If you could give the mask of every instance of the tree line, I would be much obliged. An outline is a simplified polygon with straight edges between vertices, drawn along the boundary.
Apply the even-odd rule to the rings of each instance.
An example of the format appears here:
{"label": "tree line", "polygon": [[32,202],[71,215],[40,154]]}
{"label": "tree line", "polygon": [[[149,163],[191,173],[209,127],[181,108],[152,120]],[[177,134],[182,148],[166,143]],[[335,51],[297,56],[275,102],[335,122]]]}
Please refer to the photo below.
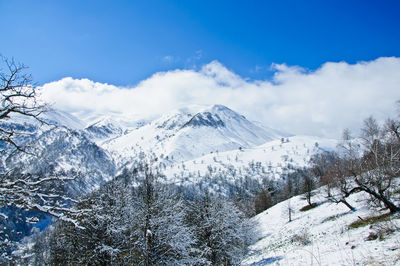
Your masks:
{"label": "tree line", "polygon": [[41,265],[45,264],[56,265],[86,265],[90,264],[101,265],[222,265],[234,265],[240,262],[253,238],[253,228],[249,221],[237,207],[227,199],[213,195],[206,191],[202,193],[183,197],[174,187],[163,182],[161,174],[153,173],[145,163],[132,170],[127,170],[113,180],[84,198],[75,207],[83,212],[77,219],[79,226],[60,220],[36,237],[32,246],[19,253],[19,262],[25,264]]}

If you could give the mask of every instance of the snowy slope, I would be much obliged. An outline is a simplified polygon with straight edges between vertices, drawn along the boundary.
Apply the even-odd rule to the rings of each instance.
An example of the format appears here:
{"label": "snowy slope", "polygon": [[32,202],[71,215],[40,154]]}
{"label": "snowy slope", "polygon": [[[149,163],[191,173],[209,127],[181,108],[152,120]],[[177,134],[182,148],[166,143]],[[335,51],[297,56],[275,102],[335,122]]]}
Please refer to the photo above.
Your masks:
{"label": "snowy slope", "polygon": [[53,109],[43,114],[43,118],[48,122],[52,124],[57,124],[55,125],[66,127],[70,129],[77,130],[81,130],[85,127],[85,123],[74,116],[66,112],[59,110],[58,110]]}
{"label": "snowy slope", "polygon": [[277,140],[269,141],[261,145],[253,147],[236,149],[223,152],[212,152],[200,157],[167,167],[164,173],[169,179],[176,179],[183,176],[189,176],[194,173],[204,176],[209,170],[210,165],[218,171],[224,171],[227,179],[235,177],[231,177],[229,169],[239,169],[244,166],[247,167],[252,164],[257,164],[264,169],[266,175],[273,179],[278,179],[285,169],[292,168],[302,167],[306,166],[310,158],[313,154],[325,151],[333,151],[336,147],[338,141],[331,139],[327,139],[309,136],[294,136],[283,139],[285,141]]}
{"label": "snowy slope", "polygon": [[[347,228],[352,222],[372,216],[378,216],[386,213],[377,209],[371,210],[366,207],[368,196],[362,192],[349,196],[349,202],[358,209],[353,213],[344,205],[327,202],[324,197],[324,188],[320,188],[313,200],[318,206],[307,211],[300,211],[300,209],[308,204],[301,196],[297,196],[274,206],[253,218],[257,225],[259,240],[251,246],[248,256],[243,260],[242,265],[400,265],[400,217],[397,213],[390,221],[386,221],[353,229]],[[369,235],[383,229],[388,228],[396,229],[394,233],[386,235],[384,240],[367,240]],[[287,211],[289,204],[294,211],[291,222],[288,222],[288,216]]]}
{"label": "snowy slope", "polygon": [[[65,112],[59,110],[51,109],[41,114],[40,119],[46,123],[44,123],[31,117],[25,116],[18,114],[13,114],[10,118],[0,121],[1,128],[10,130],[17,133],[12,138],[15,143],[20,146],[33,141],[39,136],[45,132],[54,128],[55,127],[63,127],[74,130],[81,130],[85,127],[85,123],[73,116]],[[6,151],[0,154],[2,160],[3,160],[16,148],[11,145],[3,142],[0,145],[0,149]]]}
{"label": "snowy slope", "polygon": [[115,114],[107,114],[109,115],[96,116],[95,120],[88,122],[88,124],[84,130],[86,132],[90,139],[100,145],[122,136],[147,124],[149,121],[131,115]]}
{"label": "snowy slope", "polygon": [[249,121],[243,116],[222,105],[215,105],[210,107],[201,107],[197,106],[188,108],[180,109],[164,115],[148,124],[118,138],[106,143],[103,147],[113,152],[117,158],[128,158],[133,157],[141,151],[146,152],[153,152],[156,156],[165,158],[172,162],[179,162],[197,158],[206,154],[217,151],[222,152],[241,148],[250,148],[281,137],[278,131],[262,128]]}
{"label": "snowy slope", "polygon": [[5,123],[25,125],[29,125],[37,127],[42,126],[44,130],[48,129],[48,126],[55,125],[59,126],[63,126],[72,129],[77,130],[84,129],[85,123],[72,115],[66,112],[59,110],[51,109],[39,115],[41,119],[51,125],[43,125],[37,120],[31,117],[18,114],[13,114],[9,119],[5,119],[0,122]]}
{"label": "snowy slope", "polygon": [[41,134],[35,140],[28,144],[27,151],[30,153],[13,152],[3,161],[8,169],[20,169],[24,173],[40,174],[44,176],[49,175],[65,175],[71,177],[76,177],[76,180],[72,181],[68,188],[71,193],[86,193],[90,191],[109,180],[114,176],[115,170],[115,164],[111,156],[105,151],[92,142],[80,131],[76,131],[63,127],[56,127]]}

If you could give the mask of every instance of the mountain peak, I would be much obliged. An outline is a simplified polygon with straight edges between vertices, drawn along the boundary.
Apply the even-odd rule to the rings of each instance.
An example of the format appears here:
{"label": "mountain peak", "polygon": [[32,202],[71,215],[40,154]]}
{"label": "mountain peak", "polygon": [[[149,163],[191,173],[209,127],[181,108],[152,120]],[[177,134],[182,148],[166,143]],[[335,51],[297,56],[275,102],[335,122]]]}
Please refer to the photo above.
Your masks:
{"label": "mountain peak", "polygon": [[211,109],[215,111],[221,112],[222,111],[229,111],[234,112],[231,109],[224,105],[218,104],[214,104],[216,105],[212,105]]}
{"label": "mountain peak", "polygon": [[194,127],[207,126],[216,128],[218,127],[222,127],[226,126],[222,119],[217,115],[219,114],[213,114],[209,112],[204,112],[194,115],[185,125],[184,123],[183,127],[187,127],[191,126]]}
{"label": "mountain peak", "polygon": [[148,150],[161,155],[167,156],[175,161],[183,161],[195,158],[214,151],[218,150],[219,152],[238,149],[240,147],[245,148],[249,148],[257,146],[271,140],[278,139],[282,136],[275,131],[261,127],[253,123],[240,114],[223,105],[218,104],[206,106],[192,105],[169,112],[154,120],[146,126],[133,130],[127,134],[109,142],[105,145],[112,151],[123,154],[134,154],[136,150]]}
{"label": "mountain peak", "polygon": [[245,118],[227,107],[219,104],[215,104],[210,106],[204,107],[200,110],[198,110],[196,114],[192,116],[190,120],[183,125],[182,128],[191,126],[194,127],[206,126],[210,127],[219,128],[225,127],[226,123],[233,119],[238,120]]}

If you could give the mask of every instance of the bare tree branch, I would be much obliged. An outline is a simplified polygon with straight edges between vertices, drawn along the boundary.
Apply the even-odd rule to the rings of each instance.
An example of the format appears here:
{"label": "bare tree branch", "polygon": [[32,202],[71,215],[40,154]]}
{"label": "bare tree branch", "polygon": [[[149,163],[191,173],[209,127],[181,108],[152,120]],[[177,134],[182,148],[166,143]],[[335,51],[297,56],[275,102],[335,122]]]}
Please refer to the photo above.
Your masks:
{"label": "bare tree branch", "polygon": [[14,117],[18,115],[25,117],[29,117],[41,124],[46,124],[47,122],[39,116],[48,109],[44,103],[40,103],[38,99],[38,91],[34,84],[31,76],[25,73],[27,67],[22,64],[17,63],[12,59],[10,60],[4,57],[1,57],[2,61],[5,66],[5,70],[0,69],[0,143],[2,142],[10,145],[20,151],[25,149],[16,141],[20,135],[18,131],[12,126],[12,123],[5,123],[8,122],[12,122]]}
{"label": "bare tree branch", "polygon": [[[18,117],[28,118],[40,125],[50,124],[40,116],[48,110],[48,106],[39,101],[39,93],[30,75],[26,73],[27,67],[7,58],[0,56],[3,67],[0,72],[0,154],[6,154],[6,150],[15,150],[30,155],[36,156],[32,150],[26,145],[21,144],[21,138],[26,137],[31,132],[24,132],[16,122]],[[67,196],[64,191],[58,189],[76,177],[66,177],[65,175],[49,173],[44,176],[24,173],[18,169],[5,169],[0,175],[0,207],[13,206],[27,210],[36,210],[53,216],[66,221],[70,221],[77,225],[75,218],[81,211],[74,210],[73,205],[77,201],[72,198]]]}

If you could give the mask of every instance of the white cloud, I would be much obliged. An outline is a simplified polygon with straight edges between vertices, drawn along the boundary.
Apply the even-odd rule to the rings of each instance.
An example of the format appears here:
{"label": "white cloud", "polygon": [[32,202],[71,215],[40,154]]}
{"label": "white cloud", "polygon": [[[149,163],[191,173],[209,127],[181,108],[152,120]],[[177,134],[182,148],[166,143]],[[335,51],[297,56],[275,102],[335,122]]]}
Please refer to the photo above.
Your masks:
{"label": "white cloud", "polygon": [[199,70],[178,70],[156,73],[133,88],[124,88],[95,82],[85,79],[78,80],[67,78],[43,85],[42,92],[44,100],[54,103],[56,107],[80,116],[86,116],[92,113],[120,112],[137,114],[143,116],[155,115],[190,104],[224,104],[254,120],[258,120],[269,126],[297,134],[306,134],[333,137],[339,137],[343,128],[358,129],[365,117],[372,115],[381,120],[394,115],[395,101],[400,99],[400,58],[390,57],[355,64],[327,62],[315,71],[309,71],[297,66],[288,66],[284,64],[276,64],[272,66],[276,72],[270,81],[249,81],[229,70],[216,60],[204,66]]}

